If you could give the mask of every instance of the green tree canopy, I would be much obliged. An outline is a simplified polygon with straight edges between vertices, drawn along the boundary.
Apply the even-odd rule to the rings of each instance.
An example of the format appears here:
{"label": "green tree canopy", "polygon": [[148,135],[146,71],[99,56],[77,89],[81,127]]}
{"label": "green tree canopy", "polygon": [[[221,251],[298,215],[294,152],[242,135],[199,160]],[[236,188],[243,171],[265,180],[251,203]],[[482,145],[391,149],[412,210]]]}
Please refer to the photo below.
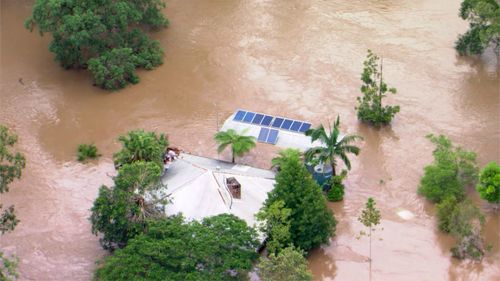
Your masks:
{"label": "green tree canopy", "polygon": [[335,232],[336,222],[332,212],[326,205],[326,201],[318,184],[312,178],[310,174],[298,157],[291,157],[284,161],[280,171],[276,175],[276,181],[275,188],[268,193],[268,198],[263,206],[264,210],[269,209],[275,202],[280,201],[285,202],[283,208],[290,209],[291,213],[289,218],[291,239],[293,245],[302,250],[307,251],[329,241],[329,239]]}
{"label": "green tree canopy", "polygon": [[351,164],[347,154],[350,153],[357,155],[359,154],[360,150],[357,146],[351,145],[352,142],[363,139],[359,136],[355,135],[341,135],[339,127],[339,115],[333,125],[333,130],[331,127],[328,132],[321,124],[318,128],[306,130],[306,135],[311,137],[312,142],[318,140],[326,146],[318,146],[308,149],[305,153],[305,159],[309,162],[313,162],[319,161],[319,162],[331,165],[334,177],[336,174],[336,157],[340,158],[345,164],[350,171]]}
{"label": "green tree canopy", "polygon": [[291,213],[291,209],[284,208],[286,202],[279,200],[271,204],[269,208],[265,208],[259,211],[256,216],[260,223],[259,230],[266,235],[267,239],[266,244],[267,252],[277,254],[283,249],[291,245],[290,223],[289,218]]}
{"label": "green tree canopy", "polygon": [[162,0],[90,0],[86,1],[66,0],[37,0],[34,5],[32,14],[25,22],[26,28],[33,30],[36,26],[42,35],[49,32],[53,37],[48,49],[55,54],[55,58],[64,68],[89,68],[94,77],[96,84],[106,89],[117,89],[122,88],[129,83],[136,83],[140,80],[135,73],[136,68],[152,69],[162,63],[163,52],[158,41],[150,39],[144,32],[150,29],[156,29],[168,26],[168,21],[161,12],[165,5]]}
{"label": "green tree canopy", "polygon": [[307,261],[304,257],[302,251],[296,250],[292,247],[287,247],[278,254],[273,253],[267,258],[262,256],[258,265],[258,275],[262,281],[308,281],[312,280],[312,275],[307,266]]}
{"label": "green tree canopy", "polygon": [[479,176],[479,181],[476,188],[480,195],[482,199],[486,200],[492,203],[496,203],[496,204],[500,203],[500,165],[496,164],[496,162],[492,161],[485,166],[482,170]]}
{"label": "green tree canopy", "polygon": [[364,68],[361,77],[363,84],[361,87],[362,97],[357,97],[358,102],[358,106],[356,107],[358,119],[364,122],[378,126],[390,123],[393,118],[400,110],[400,106],[383,106],[382,102],[388,92],[395,94],[398,91],[392,87],[390,89],[383,79],[382,61],[380,64],[380,71],[379,68],[379,62],[380,58],[369,49],[366,60],[364,62]]}
{"label": "green tree canopy", "polygon": [[128,240],[143,232],[146,226],[146,222],[148,218],[160,218],[164,217],[164,212],[158,206],[167,203],[165,194],[161,194],[161,185],[159,181],[162,171],[161,167],[152,162],[146,162],[141,161],[130,164],[126,164],[121,167],[118,174],[114,179],[115,187],[100,186],[99,194],[91,209],[91,215],[90,219],[92,226],[92,232],[97,235],[102,232],[101,244],[106,249],[121,248],[125,246]]}
{"label": "green tree canopy", "polygon": [[133,238],[124,249],[118,250],[111,256],[106,257],[96,272],[95,279],[100,281],[111,280],[142,280],[146,281],[161,280],[183,281],[188,280],[245,280],[254,260],[258,257],[256,250],[258,243],[256,239],[257,235],[254,229],[248,227],[244,221],[230,214],[223,214],[213,217],[205,218],[201,223],[197,221],[185,222],[181,216],[175,216],[165,219],[150,221],[146,232]]}
{"label": "green tree canopy", "polygon": [[459,15],[463,19],[469,21],[469,30],[464,34],[459,35],[458,39],[455,44],[456,49],[460,55],[475,55],[482,54],[488,46],[493,45],[497,55],[500,53],[500,3],[496,0],[464,0],[461,5]]}
{"label": "green tree canopy", "polygon": [[[17,135],[10,133],[8,128],[0,123],[0,194],[2,194],[9,191],[9,186],[15,179],[19,179],[26,164],[26,160],[23,154],[14,150],[16,144],[18,139]],[[0,280],[7,281],[16,280],[17,276],[16,270],[18,261],[17,257],[8,257],[0,250]],[[2,204],[0,204],[0,236],[5,233],[13,230],[19,222],[15,214],[14,206],[10,206],[4,210]]]}
{"label": "green tree canopy", "polygon": [[127,135],[121,136],[117,139],[122,143],[122,149],[118,152],[114,154],[114,160],[115,166],[119,167],[124,164],[131,163],[138,161],[154,162],[161,167],[163,166],[163,155],[169,143],[165,135],[163,134],[158,135],[154,132],[146,132],[143,130],[137,130],[133,131],[129,131]]}
{"label": "green tree canopy", "polygon": [[465,194],[464,186],[474,183],[477,178],[478,168],[476,162],[476,155],[474,152],[466,151],[459,147],[454,146],[448,138],[442,135],[439,136],[429,135],[427,137],[437,146],[433,152],[434,160],[432,164],[425,167],[423,176],[421,179],[418,192],[429,200],[436,202],[440,202],[445,198],[449,196],[453,196],[460,201],[464,198]]}
{"label": "green tree canopy", "polygon": [[481,259],[485,253],[485,248],[484,241],[481,235],[485,221],[484,216],[478,208],[469,200],[464,200],[456,205],[449,217],[449,222],[448,226],[450,234],[456,238],[459,243],[451,249],[453,256],[460,259],[469,258],[477,260]]}
{"label": "green tree canopy", "polygon": [[231,146],[232,156],[232,163],[235,163],[235,156],[241,157],[242,156],[256,146],[254,137],[246,136],[242,134],[238,134],[235,130],[229,128],[229,130],[216,133],[214,137],[215,141],[219,144],[217,151],[220,153],[225,150],[226,146]]}
{"label": "green tree canopy", "polygon": [[273,169],[274,168],[279,168],[283,163],[287,159],[291,157],[295,157],[299,158],[301,157],[301,153],[298,149],[288,148],[287,149],[283,149],[278,152],[278,156],[274,157],[271,161]]}

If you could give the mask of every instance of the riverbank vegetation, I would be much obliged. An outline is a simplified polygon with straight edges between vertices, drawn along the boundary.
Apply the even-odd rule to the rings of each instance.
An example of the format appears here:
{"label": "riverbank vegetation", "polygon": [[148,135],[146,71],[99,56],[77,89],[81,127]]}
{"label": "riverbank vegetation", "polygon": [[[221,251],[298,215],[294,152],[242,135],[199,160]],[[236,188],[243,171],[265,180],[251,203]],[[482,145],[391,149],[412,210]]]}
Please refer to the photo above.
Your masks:
{"label": "riverbank vegetation", "polygon": [[442,135],[438,136],[428,135],[429,140],[437,146],[433,152],[434,159],[433,163],[424,168],[424,174],[421,179],[418,192],[429,200],[437,204],[437,210],[438,228],[442,231],[450,234],[456,239],[457,243],[451,250],[454,257],[461,259],[468,258],[479,260],[484,256],[486,249],[485,241],[482,236],[482,229],[484,225],[484,216],[479,209],[470,200],[466,198],[466,187],[472,186],[477,181],[478,170],[475,153],[454,145],[448,138]]}
{"label": "riverbank vegetation", "polygon": [[364,122],[378,126],[384,125],[390,123],[394,117],[400,110],[400,106],[388,106],[390,105],[383,106],[382,103],[388,92],[394,94],[398,93],[397,92],[396,88],[390,87],[384,82],[383,75],[383,61],[375,54],[370,50],[368,50],[367,58],[364,62],[364,68],[361,77],[363,84],[360,89],[363,95],[362,97],[357,97],[358,104],[356,108],[358,119]]}
{"label": "riverbank vegetation", "polygon": [[[18,136],[8,131],[10,129],[0,123],[0,194],[2,194],[9,191],[9,185],[15,180],[21,178],[22,172],[26,165],[26,160],[23,154],[15,150],[15,147],[18,140]],[[14,256],[9,257],[0,250],[0,280],[5,281],[16,280],[17,276],[18,276],[17,271],[18,258]],[[0,202],[0,236],[8,232],[13,231],[19,222],[19,220],[16,216],[15,209],[13,205],[5,209]]]}
{"label": "riverbank vegetation", "polygon": [[134,84],[140,82],[136,72],[137,67],[149,70],[161,65],[163,61],[163,51],[158,40],[151,39],[147,34],[147,30],[164,28],[168,25],[168,21],[161,12],[166,5],[160,0],[127,1],[123,0],[113,1],[92,1],[37,0],[33,8],[32,15],[25,21],[25,27],[32,31],[36,27],[41,34],[50,33],[52,40],[48,49],[55,54],[55,58],[64,68],[87,69],[92,73],[95,85],[105,89],[113,90],[122,88],[130,83]]}
{"label": "riverbank vegetation", "polygon": [[459,36],[455,44],[456,49],[460,55],[480,55],[490,46],[492,46],[498,57],[500,54],[500,3],[496,0],[464,0],[461,4],[459,15],[463,20],[467,20],[469,23],[469,29],[466,33],[459,35]]}
{"label": "riverbank vegetation", "polygon": [[78,146],[77,153],[77,160],[81,162],[85,162],[88,159],[95,159],[99,157],[100,155],[97,148],[94,144],[81,144]]}

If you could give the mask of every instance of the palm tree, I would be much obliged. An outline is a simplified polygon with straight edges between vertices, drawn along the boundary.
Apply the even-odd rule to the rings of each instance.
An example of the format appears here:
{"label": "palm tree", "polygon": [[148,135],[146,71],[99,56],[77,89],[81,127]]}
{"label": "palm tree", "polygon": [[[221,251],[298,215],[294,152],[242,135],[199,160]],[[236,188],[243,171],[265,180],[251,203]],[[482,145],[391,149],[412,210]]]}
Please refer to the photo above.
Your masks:
{"label": "palm tree", "polygon": [[255,142],[255,138],[251,136],[246,136],[238,134],[235,130],[229,128],[226,132],[222,131],[215,134],[214,139],[219,145],[217,149],[218,153],[222,153],[228,145],[231,145],[232,155],[232,163],[235,163],[235,156],[241,157],[245,153],[249,151],[256,146]]}
{"label": "palm tree", "polygon": [[305,153],[305,157],[308,162],[315,160],[317,160],[323,163],[330,163],[334,177],[336,174],[335,168],[336,164],[336,158],[339,157],[345,164],[348,169],[351,170],[351,164],[347,156],[347,153],[358,155],[360,150],[358,147],[349,144],[355,141],[363,138],[357,135],[349,135],[341,136],[339,130],[339,116],[333,124],[333,131],[331,127],[328,133],[322,125],[315,129],[310,129],[306,131],[306,135],[311,137],[312,142],[319,140],[323,143],[324,146],[318,146],[308,149]]}
{"label": "palm tree", "polygon": [[289,148],[281,150],[280,150],[277,157],[275,157],[271,160],[272,168],[276,168],[276,169],[280,170],[280,167],[287,159],[295,157],[300,159],[302,155],[301,156],[301,152],[297,149]]}

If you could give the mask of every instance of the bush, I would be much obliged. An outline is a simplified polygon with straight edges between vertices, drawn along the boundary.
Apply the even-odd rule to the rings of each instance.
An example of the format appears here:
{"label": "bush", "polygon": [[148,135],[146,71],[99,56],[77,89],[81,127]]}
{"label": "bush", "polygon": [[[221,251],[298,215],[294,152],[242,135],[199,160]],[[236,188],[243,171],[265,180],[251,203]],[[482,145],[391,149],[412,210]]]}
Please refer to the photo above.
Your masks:
{"label": "bush", "polygon": [[455,209],[458,202],[454,196],[447,196],[441,203],[437,204],[437,206],[438,228],[442,231],[446,233],[450,233],[450,223],[451,217]]}
{"label": "bush", "polygon": [[480,174],[479,178],[479,182],[476,188],[480,195],[482,199],[489,201],[491,203],[500,203],[500,166],[494,162],[489,162],[483,169]]}
{"label": "bush", "polygon": [[327,193],[327,199],[332,202],[342,201],[343,200],[344,192],[345,187],[342,181],[344,180],[347,174],[347,170],[343,170],[341,174],[336,176],[332,176],[330,180],[330,187]]}
{"label": "bush", "polygon": [[78,153],[77,155],[78,161],[82,162],[87,160],[88,159],[95,159],[99,157],[100,155],[97,148],[94,144],[80,144],[78,147]]}
{"label": "bush", "polygon": [[258,265],[258,275],[262,281],[280,281],[284,280],[291,281],[308,281],[312,280],[312,275],[307,266],[307,261],[304,257],[302,251],[295,250],[292,246],[284,249],[278,254],[272,254],[267,258],[262,256]]}
{"label": "bush", "polygon": [[469,200],[465,200],[465,201],[458,203],[455,207],[449,218],[449,225],[448,223],[449,232],[457,239],[458,244],[452,248],[452,252],[453,256],[460,259],[469,258],[478,260],[481,259],[485,252],[485,248],[484,241],[481,235],[485,220],[484,216],[478,208]]}
{"label": "bush", "polygon": [[476,162],[476,154],[473,152],[466,151],[459,147],[454,146],[448,138],[441,135],[438,137],[431,135],[426,136],[437,146],[433,152],[434,160],[432,164],[425,167],[423,177],[421,178],[420,185],[418,189],[419,194],[423,195],[430,201],[438,203],[448,196],[453,196],[460,202],[465,196],[465,192],[464,187],[468,185],[472,184],[476,181],[478,170]]}

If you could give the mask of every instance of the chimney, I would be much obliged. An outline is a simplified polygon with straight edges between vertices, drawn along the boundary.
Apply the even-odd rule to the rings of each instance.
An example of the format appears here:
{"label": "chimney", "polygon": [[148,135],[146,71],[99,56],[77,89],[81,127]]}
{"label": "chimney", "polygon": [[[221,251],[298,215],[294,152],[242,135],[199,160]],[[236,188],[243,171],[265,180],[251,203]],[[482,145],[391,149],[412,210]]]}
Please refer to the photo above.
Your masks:
{"label": "chimney", "polygon": [[241,186],[239,182],[234,177],[230,177],[226,179],[226,184],[229,190],[229,191],[234,199],[241,199]]}

